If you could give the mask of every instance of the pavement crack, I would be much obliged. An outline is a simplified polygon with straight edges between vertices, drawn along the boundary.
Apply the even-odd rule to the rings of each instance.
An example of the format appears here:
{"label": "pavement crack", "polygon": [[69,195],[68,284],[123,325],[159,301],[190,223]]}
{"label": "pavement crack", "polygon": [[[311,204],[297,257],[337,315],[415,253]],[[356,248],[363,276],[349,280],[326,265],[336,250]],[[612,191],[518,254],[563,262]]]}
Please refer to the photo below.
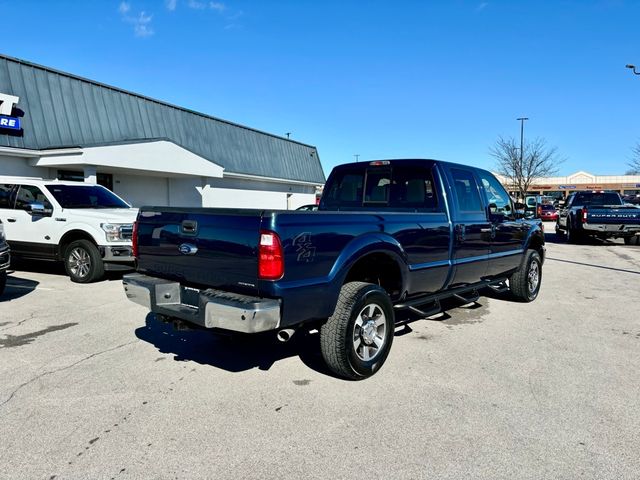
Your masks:
{"label": "pavement crack", "polygon": [[18,327],[30,320],[34,319],[36,312],[32,312],[29,317],[22,320],[21,320],[16,324],[11,323],[11,325],[6,327],[2,329],[0,329],[0,332]]}
{"label": "pavement crack", "polygon": [[120,345],[91,354],[69,365],[45,372],[34,377],[28,381],[16,387],[6,400],[0,403],[1,408],[11,401],[20,390],[34,382],[46,376],[70,369],[80,364],[97,356],[114,351],[132,344],[137,343],[137,339]]}

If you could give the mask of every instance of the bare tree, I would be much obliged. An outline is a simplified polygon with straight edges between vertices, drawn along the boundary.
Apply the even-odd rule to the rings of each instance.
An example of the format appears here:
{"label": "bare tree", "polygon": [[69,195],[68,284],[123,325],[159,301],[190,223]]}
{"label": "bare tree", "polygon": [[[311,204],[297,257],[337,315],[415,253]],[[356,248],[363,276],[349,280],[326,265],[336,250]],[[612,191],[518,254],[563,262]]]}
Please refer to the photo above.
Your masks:
{"label": "bare tree", "polygon": [[632,175],[636,175],[640,174],[640,143],[637,143],[632,149],[632,153],[633,157],[632,158],[628,165],[631,167],[627,174]]}
{"label": "bare tree", "polygon": [[496,160],[496,172],[505,177],[509,183],[518,193],[521,198],[525,197],[530,187],[536,179],[551,176],[557,173],[559,164],[563,161],[558,155],[556,147],[549,147],[544,139],[539,138],[525,143],[521,157],[520,142],[511,137],[507,138],[499,137],[494,146],[490,148],[489,152]]}

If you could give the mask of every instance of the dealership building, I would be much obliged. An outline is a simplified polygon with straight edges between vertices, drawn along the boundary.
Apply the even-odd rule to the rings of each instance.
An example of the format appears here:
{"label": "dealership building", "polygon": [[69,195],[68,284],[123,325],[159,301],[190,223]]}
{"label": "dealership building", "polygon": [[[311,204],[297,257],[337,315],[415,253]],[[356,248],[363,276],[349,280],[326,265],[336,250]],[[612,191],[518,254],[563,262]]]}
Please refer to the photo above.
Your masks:
{"label": "dealership building", "polygon": [[315,203],[316,191],[326,182],[316,147],[213,117],[100,83],[0,54],[0,175],[51,178],[99,183],[109,188],[133,205],[292,209],[304,204]]}
{"label": "dealership building", "polygon": [[[579,171],[575,173],[564,177],[552,177],[538,178],[530,185],[528,193],[532,195],[546,195],[558,198],[565,198],[571,193],[575,191],[588,191],[597,190],[617,192],[624,196],[640,194],[640,175],[596,175],[583,171]],[[498,174],[496,175],[503,184],[511,193],[515,195],[517,189],[510,184],[509,180]]]}

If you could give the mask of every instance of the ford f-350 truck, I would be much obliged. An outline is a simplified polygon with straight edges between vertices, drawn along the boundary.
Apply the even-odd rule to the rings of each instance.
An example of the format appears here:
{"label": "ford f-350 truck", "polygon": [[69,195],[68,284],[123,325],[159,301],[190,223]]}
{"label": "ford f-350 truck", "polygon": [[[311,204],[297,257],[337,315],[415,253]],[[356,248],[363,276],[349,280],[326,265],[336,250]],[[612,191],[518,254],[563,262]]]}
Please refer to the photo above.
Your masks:
{"label": "ford f-350 truck", "polygon": [[439,311],[439,301],[446,297],[475,298],[480,287],[508,288],[515,298],[529,303],[539,295],[545,248],[541,222],[519,219],[509,195],[490,172],[472,167],[432,160],[395,160],[348,164],[335,167],[328,180],[317,212],[141,207],[133,234],[134,253],[137,258],[137,272],[122,277],[127,297],[165,318],[171,318],[204,328],[249,333],[277,330],[280,339],[287,339],[299,328],[319,328],[321,352],[330,370],[347,379],[363,379],[375,373],[386,359],[393,341],[396,312],[409,311],[425,317]]}
{"label": "ford f-350 truck", "polygon": [[631,244],[636,234],[640,234],[640,207],[634,205],[626,204],[618,193],[614,192],[590,191],[580,191],[571,194],[560,210],[556,224],[556,234],[566,234],[567,242],[575,242],[586,236],[593,236],[601,238],[622,238],[626,244]]}

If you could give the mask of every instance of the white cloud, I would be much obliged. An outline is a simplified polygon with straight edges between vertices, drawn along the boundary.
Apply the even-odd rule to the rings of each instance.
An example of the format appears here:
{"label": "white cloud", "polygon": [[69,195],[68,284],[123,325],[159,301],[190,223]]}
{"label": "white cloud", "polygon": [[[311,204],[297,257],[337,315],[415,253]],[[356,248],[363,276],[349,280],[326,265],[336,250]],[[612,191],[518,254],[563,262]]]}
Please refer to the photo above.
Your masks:
{"label": "white cloud", "polygon": [[165,5],[168,11],[174,11],[176,8],[177,4],[177,0],[165,0]]}
{"label": "white cloud", "polygon": [[218,2],[211,1],[209,4],[209,8],[216,11],[220,13],[224,12],[227,8],[225,4]]}
{"label": "white cloud", "polygon": [[118,10],[121,15],[122,21],[133,25],[134,34],[138,37],[150,37],[155,33],[151,25],[151,23],[153,16],[141,10],[138,14],[134,15],[131,9],[131,4],[122,1],[119,6]]}
{"label": "white cloud", "polygon": [[152,15],[148,15],[142,10],[139,15],[134,22],[134,31],[136,36],[141,37],[147,37],[151,36],[155,33],[150,24],[152,19]]}
{"label": "white cloud", "polygon": [[482,2],[475,8],[476,12],[480,12],[485,9],[488,5],[488,2]]}
{"label": "white cloud", "polygon": [[202,10],[207,8],[207,4],[204,2],[196,0],[189,0],[188,3],[188,7],[192,9]]}
{"label": "white cloud", "polygon": [[122,1],[124,2],[121,2],[118,9],[119,13],[120,13],[123,15],[127,14],[130,10],[131,8],[129,3]]}

